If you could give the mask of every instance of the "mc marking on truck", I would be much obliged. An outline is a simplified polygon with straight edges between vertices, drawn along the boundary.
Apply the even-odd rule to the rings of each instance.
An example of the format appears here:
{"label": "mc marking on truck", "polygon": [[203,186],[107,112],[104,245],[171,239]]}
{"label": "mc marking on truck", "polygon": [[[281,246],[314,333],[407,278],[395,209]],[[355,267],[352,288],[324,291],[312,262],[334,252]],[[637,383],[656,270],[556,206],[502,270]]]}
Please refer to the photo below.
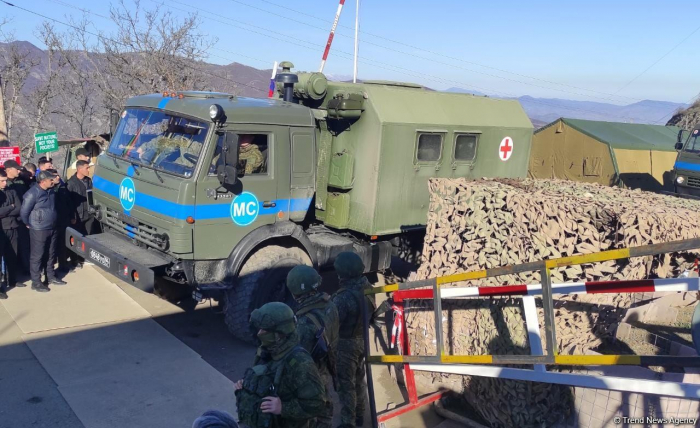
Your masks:
{"label": "mc marking on truck", "polygon": [[135,204],[135,197],[136,193],[135,189],[135,185],[132,179],[126,176],[121,182],[119,189],[119,196],[120,202],[125,211],[131,211]]}
{"label": "mc marking on truck", "polygon": [[231,205],[231,217],[234,223],[239,226],[247,226],[253,223],[258,217],[260,206],[256,196],[249,192],[243,192],[234,199]]}

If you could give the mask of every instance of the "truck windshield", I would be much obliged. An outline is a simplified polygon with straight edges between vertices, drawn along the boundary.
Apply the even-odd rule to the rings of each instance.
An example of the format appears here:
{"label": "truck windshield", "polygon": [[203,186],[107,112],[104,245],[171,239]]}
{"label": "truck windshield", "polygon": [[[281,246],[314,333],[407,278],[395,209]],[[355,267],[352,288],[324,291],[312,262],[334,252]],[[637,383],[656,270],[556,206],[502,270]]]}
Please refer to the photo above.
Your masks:
{"label": "truck windshield", "polygon": [[700,129],[696,129],[692,131],[692,132],[685,145],[684,150],[686,152],[700,154]]}
{"label": "truck windshield", "polygon": [[108,149],[108,153],[119,158],[145,166],[186,177],[190,177],[202,151],[209,127],[208,122],[201,122],[167,114],[165,112],[128,108],[122,114],[117,129]]}

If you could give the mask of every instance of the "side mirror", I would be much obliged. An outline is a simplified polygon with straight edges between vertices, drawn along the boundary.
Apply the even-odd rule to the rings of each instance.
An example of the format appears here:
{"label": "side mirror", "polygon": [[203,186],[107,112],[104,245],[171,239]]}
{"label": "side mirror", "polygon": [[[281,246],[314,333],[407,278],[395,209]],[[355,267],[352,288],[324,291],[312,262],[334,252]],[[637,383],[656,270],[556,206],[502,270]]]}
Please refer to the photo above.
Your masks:
{"label": "side mirror", "polygon": [[110,137],[113,137],[116,131],[117,125],[119,121],[119,112],[116,110],[111,109],[110,112]]}
{"label": "side mirror", "polygon": [[675,144],[675,150],[679,151],[683,149],[683,143],[681,142],[679,142]]}
{"label": "side mirror", "polygon": [[682,143],[683,141],[683,136],[684,130],[680,129],[677,136],[677,143]]}
{"label": "side mirror", "polygon": [[234,185],[238,177],[237,165],[238,163],[238,135],[231,132],[226,132],[220,156],[219,167],[217,173],[217,177],[222,185]]}

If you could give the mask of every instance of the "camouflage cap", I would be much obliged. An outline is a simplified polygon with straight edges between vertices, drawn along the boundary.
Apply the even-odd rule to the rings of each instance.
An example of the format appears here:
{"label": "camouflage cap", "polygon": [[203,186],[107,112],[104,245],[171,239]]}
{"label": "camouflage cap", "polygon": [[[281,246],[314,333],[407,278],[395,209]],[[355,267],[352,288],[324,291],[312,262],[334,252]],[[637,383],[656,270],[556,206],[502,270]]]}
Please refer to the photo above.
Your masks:
{"label": "camouflage cap", "polygon": [[260,329],[277,332],[285,334],[290,334],[296,330],[296,320],[293,310],[287,305],[280,302],[270,302],[255,310],[251,313],[250,322],[256,329]]}
{"label": "camouflage cap", "polygon": [[286,283],[288,289],[295,297],[310,293],[317,290],[321,282],[321,277],[315,269],[309,266],[304,265],[300,265],[295,267],[288,273]]}
{"label": "camouflage cap", "polygon": [[361,276],[364,272],[365,267],[360,257],[355,252],[341,252],[334,261],[334,267],[339,277],[343,279],[355,278]]}

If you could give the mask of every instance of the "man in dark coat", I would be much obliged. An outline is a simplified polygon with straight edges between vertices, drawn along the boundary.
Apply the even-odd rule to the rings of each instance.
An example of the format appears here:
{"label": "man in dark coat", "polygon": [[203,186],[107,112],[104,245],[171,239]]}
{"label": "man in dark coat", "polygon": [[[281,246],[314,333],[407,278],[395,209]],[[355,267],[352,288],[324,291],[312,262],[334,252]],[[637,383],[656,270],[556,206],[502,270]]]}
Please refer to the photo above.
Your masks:
{"label": "man in dark coat", "polygon": [[55,175],[54,182],[54,186],[52,189],[55,193],[55,198],[57,217],[57,226],[56,253],[58,265],[58,270],[62,272],[68,272],[71,267],[68,260],[70,252],[65,244],[65,237],[66,229],[75,219],[75,215],[72,204],[71,195],[67,187],[66,183],[62,182],[57,170],[51,169],[48,171]]}
{"label": "man in dark coat", "polygon": [[47,282],[56,285],[63,285],[67,284],[56,277],[53,264],[57,242],[57,215],[55,203],[55,194],[51,189],[54,185],[55,175],[48,171],[41,171],[37,176],[37,184],[26,193],[20,211],[20,217],[29,230],[31,251],[30,256],[30,274],[32,282],[32,289],[41,292],[51,291],[41,280],[41,274],[45,269]]}
{"label": "man in dark coat", "polygon": [[16,275],[17,259],[16,261],[18,238],[18,218],[21,206],[21,202],[15,191],[8,188],[8,178],[5,170],[0,170],[0,222],[2,226],[2,231],[0,231],[0,258],[4,258],[4,262],[6,273],[6,284],[0,284],[0,299],[7,299],[6,289],[13,288],[17,285]]}
{"label": "man in dark coat", "polygon": [[[32,174],[26,174],[21,166],[14,160],[6,160],[4,165],[8,180],[8,188],[14,191],[21,202],[25,194],[32,185],[33,181],[27,181],[33,179]],[[21,265],[21,271],[25,274],[29,274],[29,255],[30,251],[29,244],[29,234],[27,229],[20,218],[17,230],[18,232],[18,245],[17,252],[19,264]]]}
{"label": "man in dark coat", "polygon": [[67,188],[70,193],[72,204],[76,217],[76,221],[73,227],[85,235],[89,235],[95,233],[96,225],[95,219],[90,210],[93,186],[92,180],[89,176],[89,162],[82,160],[76,161],[76,172],[68,181]]}

